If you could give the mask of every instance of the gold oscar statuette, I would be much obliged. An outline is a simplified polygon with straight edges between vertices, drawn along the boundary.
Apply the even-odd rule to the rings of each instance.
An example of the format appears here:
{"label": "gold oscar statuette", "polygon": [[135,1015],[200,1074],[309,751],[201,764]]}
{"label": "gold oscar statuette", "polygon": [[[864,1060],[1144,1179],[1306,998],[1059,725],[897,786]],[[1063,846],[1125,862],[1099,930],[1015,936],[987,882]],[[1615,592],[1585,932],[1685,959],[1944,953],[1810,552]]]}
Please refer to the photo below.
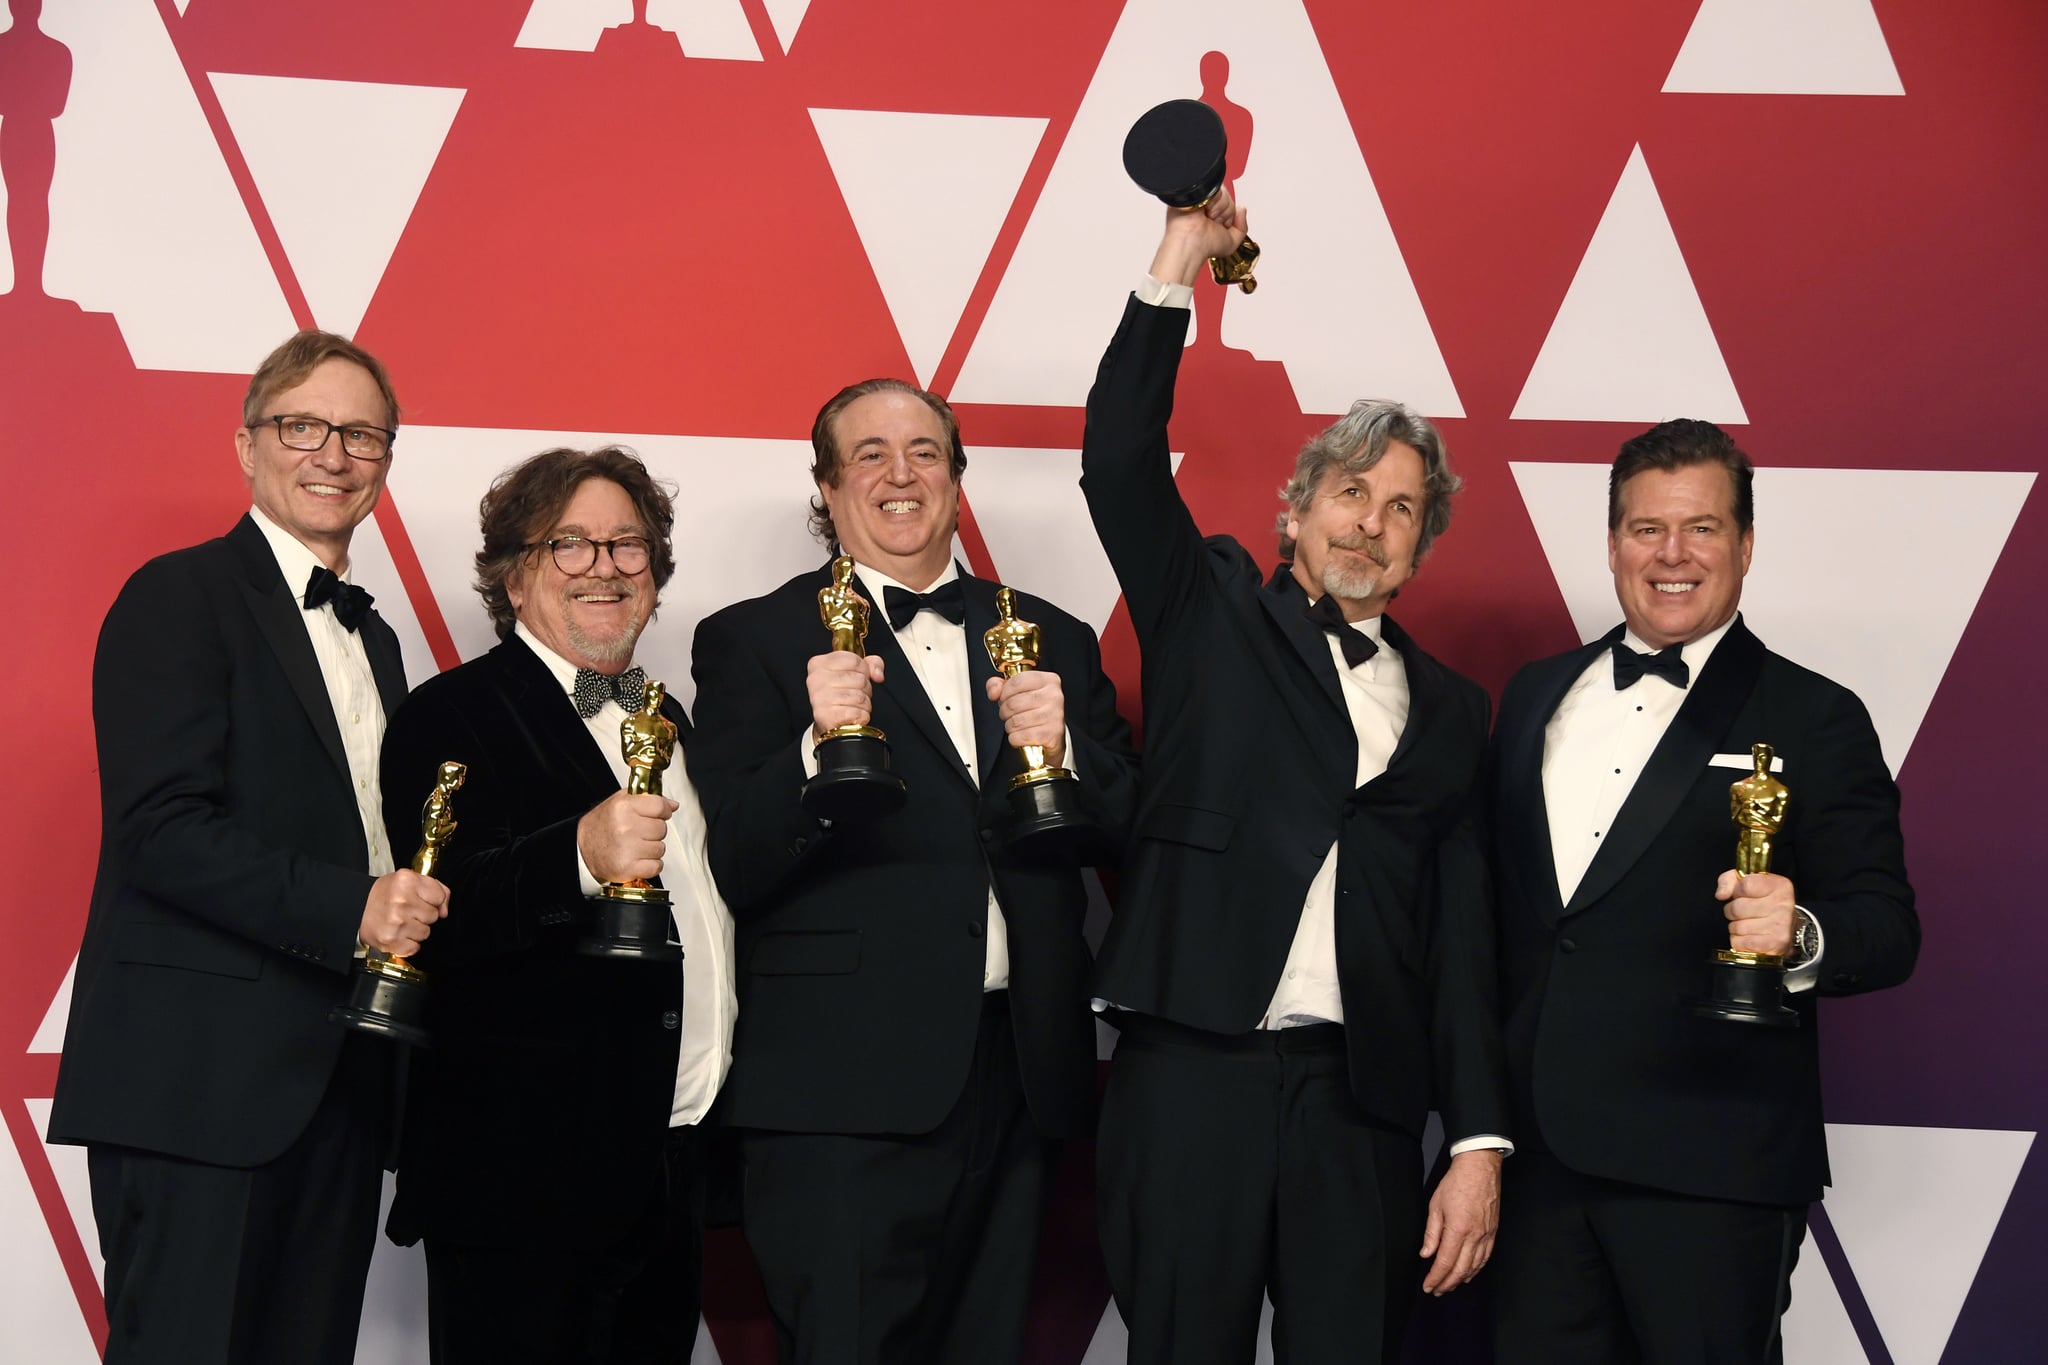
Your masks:
{"label": "gold oscar statuette", "polygon": [[[1200,212],[1224,184],[1227,174],[1228,139],[1222,118],[1211,106],[1195,99],[1176,99],[1157,105],[1141,116],[1128,132],[1122,152],[1127,173],[1138,186],[1175,210]],[[1210,259],[1211,277],[1220,285],[1236,284],[1247,295],[1258,288],[1253,271],[1261,253],[1258,245],[1247,236],[1231,255]]]}
{"label": "gold oscar statuette", "polygon": [[[599,894],[586,900],[592,914],[589,929],[577,942],[577,952],[590,956],[636,960],[673,961],[681,959],[681,946],[668,940],[671,920],[668,891],[638,878],[602,884]],[[628,770],[625,792],[635,795],[663,795],[663,774],[672,761],[679,733],[675,724],[660,713],[667,694],[664,682],[647,679],[642,707],[627,714],[620,727],[621,751]]]}
{"label": "gold oscar statuette", "polygon": [[[1714,954],[1710,995],[1694,1003],[1695,1012],[1705,1017],[1782,1028],[1798,1027],[1800,1016],[1785,1003],[1783,983],[1786,957],[1725,947]],[[1769,743],[1757,742],[1750,749],[1754,771],[1730,786],[1730,816],[1738,831],[1735,868],[1743,876],[1769,871],[1773,840],[1783,826],[1791,796],[1788,788],[1770,773],[1775,751]]]}
{"label": "gold oscar statuette", "polygon": [[[1078,777],[1071,769],[1048,764],[1043,745],[1016,746],[1024,769],[1010,778],[1008,792],[1010,815],[1007,832],[1012,845],[1028,843],[1046,849],[1092,828],[1092,822],[1078,805]],[[984,632],[984,644],[992,666],[1006,680],[1038,668],[1041,652],[1040,628],[1016,616],[1014,590],[1004,585],[997,592],[998,623]]]}
{"label": "gold oscar statuette", "polygon": [[[863,823],[901,808],[908,792],[902,777],[891,770],[889,747],[884,732],[870,724],[839,725],[817,737],[813,751],[819,771],[804,784],[800,799],[806,811],[816,818],[837,823]],[[854,586],[855,560],[842,554],[831,563],[831,582],[818,593],[819,615],[831,638],[831,650],[864,658],[871,608]]]}
{"label": "gold oscar statuette", "polygon": [[[369,950],[359,959],[348,1003],[329,1012],[331,1022],[424,1047],[430,1039],[425,1024],[427,975],[405,958]],[[452,796],[465,782],[467,769],[464,763],[450,761],[439,764],[435,784],[423,805],[421,819],[422,841],[409,866],[422,876],[434,876],[441,856],[457,828],[452,809]]]}

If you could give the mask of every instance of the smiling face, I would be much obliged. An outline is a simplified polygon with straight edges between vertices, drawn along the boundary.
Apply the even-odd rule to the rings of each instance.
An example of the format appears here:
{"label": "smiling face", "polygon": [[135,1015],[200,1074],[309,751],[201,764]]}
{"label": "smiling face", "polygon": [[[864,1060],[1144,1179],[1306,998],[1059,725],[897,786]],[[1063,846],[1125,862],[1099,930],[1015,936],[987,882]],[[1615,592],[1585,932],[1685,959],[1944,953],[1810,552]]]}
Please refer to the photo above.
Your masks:
{"label": "smiling face", "polygon": [[1305,507],[1289,512],[1285,533],[1296,542],[1292,572],[1312,598],[1328,593],[1338,598],[1348,621],[1365,619],[1381,613],[1396,591],[1412,577],[1424,506],[1425,467],[1421,455],[1411,446],[1399,440],[1389,442],[1381,458],[1369,469],[1354,472],[1339,466],[1326,473]]}
{"label": "smiling face", "polygon": [[839,413],[833,425],[833,444],[838,456],[836,480],[817,483],[844,554],[914,589],[922,590],[946,568],[958,519],[959,486],[952,469],[950,444],[937,414],[919,398],[903,392],[883,391],[860,397]]}
{"label": "smiling face", "polygon": [[1734,477],[1721,463],[1702,463],[1670,470],[1648,469],[1629,478],[1618,491],[1619,525],[1610,532],[1609,561],[1626,624],[1642,642],[1656,649],[1689,642],[1721,626],[1734,616],[1751,556],[1754,532],[1736,526]]}
{"label": "smiling face", "polygon": [[[317,451],[299,451],[281,444],[275,424],[265,421],[236,431],[237,456],[257,508],[334,570],[344,567],[352,531],[376,507],[391,461],[370,462],[353,459],[344,452],[338,431]],[[278,394],[265,404],[262,416],[295,415],[319,418],[336,425],[369,425],[389,429],[395,421],[373,377],[360,364],[333,357],[316,366],[301,384]]]}
{"label": "smiling face", "polygon": [[[649,570],[621,575],[607,550],[599,550],[592,565],[582,574],[564,574],[545,545],[530,551],[506,582],[507,595],[517,620],[537,639],[570,664],[608,674],[621,673],[631,661],[636,641],[656,607],[657,593]],[[581,482],[553,524],[534,537],[538,541],[573,535],[595,540],[650,536],[626,490],[612,480],[592,477]]]}

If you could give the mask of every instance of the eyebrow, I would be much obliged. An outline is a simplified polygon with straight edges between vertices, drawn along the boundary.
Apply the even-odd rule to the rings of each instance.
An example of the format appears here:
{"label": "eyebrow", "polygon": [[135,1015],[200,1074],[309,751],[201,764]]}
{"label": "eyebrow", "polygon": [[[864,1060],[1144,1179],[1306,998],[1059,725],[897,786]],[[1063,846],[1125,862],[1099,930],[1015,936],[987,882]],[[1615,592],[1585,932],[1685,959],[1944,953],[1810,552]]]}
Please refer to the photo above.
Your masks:
{"label": "eyebrow", "polygon": [[[856,441],[850,448],[850,453],[860,451],[870,446],[887,445],[886,438],[879,436],[870,436]],[[910,447],[924,447],[941,448],[941,444],[938,440],[925,436],[917,436],[908,443]]]}

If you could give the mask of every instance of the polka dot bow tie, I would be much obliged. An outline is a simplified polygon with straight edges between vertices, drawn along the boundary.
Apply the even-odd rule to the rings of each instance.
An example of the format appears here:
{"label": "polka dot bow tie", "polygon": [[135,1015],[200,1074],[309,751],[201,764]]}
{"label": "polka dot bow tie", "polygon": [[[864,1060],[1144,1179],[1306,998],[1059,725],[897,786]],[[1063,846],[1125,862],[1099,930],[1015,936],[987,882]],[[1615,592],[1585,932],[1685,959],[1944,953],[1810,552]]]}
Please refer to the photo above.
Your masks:
{"label": "polka dot bow tie", "polygon": [[640,710],[645,702],[646,674],[643,668],[636,665],[617,675],[606,675],[587,668],[578,668],[573,689],[573,702],[580,717],[587,720],[596,715],[608,699],[615,699],[624,710],[630,713]]}

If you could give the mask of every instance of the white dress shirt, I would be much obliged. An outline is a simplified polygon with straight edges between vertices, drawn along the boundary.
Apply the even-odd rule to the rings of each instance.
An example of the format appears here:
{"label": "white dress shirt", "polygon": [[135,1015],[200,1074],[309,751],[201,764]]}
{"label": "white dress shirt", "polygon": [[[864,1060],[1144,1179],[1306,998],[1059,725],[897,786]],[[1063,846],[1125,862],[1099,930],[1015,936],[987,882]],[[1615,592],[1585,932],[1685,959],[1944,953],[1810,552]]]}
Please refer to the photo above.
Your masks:
{"label": "white dress shirt", "polygon": [[[360,635],[341,626],[330,601],[315,609],[301,612],[329,697],[342,740],[353,791],[368,850],[368,871],[378,877],[395,870],[384,826],[379,777],[379,758],[386,722],[380,694]],[[302,605],[307,584],[321,560],[259,509],[252,506],[250,517],[271,547],[288,588]],[[351,578],[346,565],[337,576],[346,584]]]}
{"label": "white dress shirt", "polygon": [[[969,644],[964,623],[956,625],[934,611],[921,611],[899,631],[888,626],[884,592],[887,587],[913,590],[872,568],[856,564],[861,593],[871,605],[870,630],[890,629],[953,743],[970,781],[979,788],[979,766],[973,714],[973,680],[969,665]],[[1006,924],[991,879],[985,939],[984,993],[1008,988],[1009,971]],[[799,741],[806,777],[817,774],[813,736],[808,726]],[[952,563],[922,591],[927,593],[959,577],[958,565]]]}
{"label": "white dress shirt", "polygon": [[[1732,620],[1681,647],[1680,656],[1688,667],[1688,686],[1678,688],[1660,677],[1645,675],[1624,691],[1615,689],[1612,653],[1600,650],[1568,689],[1546,726],[1542,779],[1560,900],[1568,904],[1656,748],[1712,654],[1733,624]],[[1813,987],[1820,959],[1819,955],[1786,973],[1787,990],[1798,991]],[[1656,653],[1630,630],[1623,635],[1626,646],[1639,654]],[[1734,863],[1734,832],[1731,824],[1729,867]],[[1710,882],[1700,889],[1703,896],[1713,895]]]}
{"label": "white dress shirt", "polygon": [[[708,862],[705,818],[687,768],[687,754],[679,748],[664,775],[663,793],[679,804],[667,822],[661,877],[683,948],[683,1000],[680,1047],[670,1126],[698,1123],[710,1108],[729,1069],[738,1008],[733,974],[734,932],[732,917],[716,888]],[[629,775],[619,733],[627,712],[610,697],[584,724],[624,789]],[[519,624],[514,631],[553,672],[566,694],[573,697],[577,668],[556,654]],[[600,885],[577,851],[578,878],[585,896],[598,894]]]}

